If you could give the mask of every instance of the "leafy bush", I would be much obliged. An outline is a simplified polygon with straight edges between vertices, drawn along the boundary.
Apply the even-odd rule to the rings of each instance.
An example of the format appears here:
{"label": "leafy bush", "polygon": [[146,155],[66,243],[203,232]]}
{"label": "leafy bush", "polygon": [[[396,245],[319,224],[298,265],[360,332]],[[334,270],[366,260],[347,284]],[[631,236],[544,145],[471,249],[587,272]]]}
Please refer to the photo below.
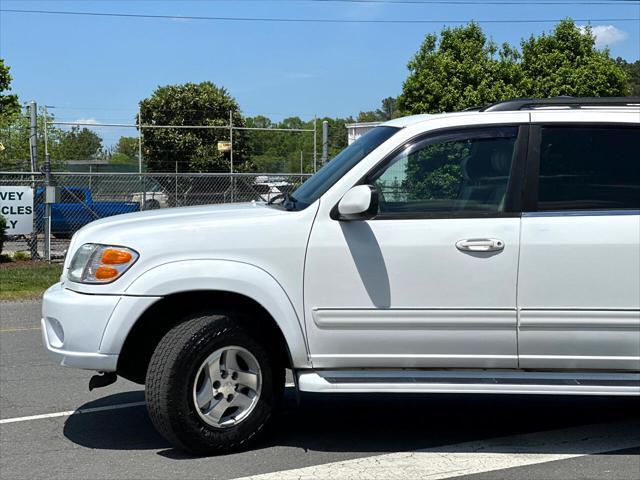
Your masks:
{"label": "leafy bush", "polygon": [[18,251],[13,254],[13,260],[16,261],[27,261],[31,258],[29,253],[22,251]]}

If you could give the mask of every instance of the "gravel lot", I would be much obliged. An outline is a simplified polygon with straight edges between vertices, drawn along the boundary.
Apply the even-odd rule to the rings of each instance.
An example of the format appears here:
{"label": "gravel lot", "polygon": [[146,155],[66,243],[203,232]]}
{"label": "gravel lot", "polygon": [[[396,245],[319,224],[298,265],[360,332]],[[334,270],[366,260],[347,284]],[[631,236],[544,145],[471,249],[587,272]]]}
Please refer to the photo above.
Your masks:
{"label": "gravel lot", "polygon": [[[264,478],[423,478],[428,474],[433,478],[522,479],[640,479],[640,401],[636,398],[586,397],[418,395],[401,396],[374,395],[338,396],[304,395],[298,407],[292,391],[288,391],[286,404],[265,441],[250,451],[219,457],[195,459],[171,448],[152,428],[143,405],[126,405],[144,401],[142,386],[119,379],[113,386],[88,392],[87,382],[93,373],[63,368],[52,363],[42,349],[39,329],[40,305],[37,301],[0,303],[0,470],[2,478],[89,478],[94,479],[231,478],[272,473]],[[65,412],[98,408],[108,408],[72,415]],[[47,414],[60,415],[25,419],[19,418]],[[437,467],[442,469],[437,475],[430,472]]]}

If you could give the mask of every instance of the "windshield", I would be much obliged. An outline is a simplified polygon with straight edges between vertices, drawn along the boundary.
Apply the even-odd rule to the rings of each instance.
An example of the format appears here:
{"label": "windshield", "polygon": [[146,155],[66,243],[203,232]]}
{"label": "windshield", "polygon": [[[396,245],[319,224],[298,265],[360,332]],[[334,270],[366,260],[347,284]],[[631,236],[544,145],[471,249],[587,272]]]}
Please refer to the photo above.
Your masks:
{"label": "windshield", "polygon": [[310,178],[291,194],[296,210],[303,209],[313,203],[328,190],[331,186],[364,158],[398,131],[396,127],[380,126],[372,129],[363,135],[328,162]]}

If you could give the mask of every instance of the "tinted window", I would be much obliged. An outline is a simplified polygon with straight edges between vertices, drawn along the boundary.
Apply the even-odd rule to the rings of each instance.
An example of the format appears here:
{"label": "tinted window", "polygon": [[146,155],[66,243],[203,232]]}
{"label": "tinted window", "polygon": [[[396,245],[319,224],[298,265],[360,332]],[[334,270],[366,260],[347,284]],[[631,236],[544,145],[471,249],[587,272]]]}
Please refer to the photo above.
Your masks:
{"label": "tinted window", "polygon": [[640,208],[640,128],[590,127],[569,128],[563,127],[543,127],[541,134],[541,148],[538,199],[538,210],[586,210],[633,209]]}
{"label": "tinted window", "polygon": [[380,206],[379,211],[383,214],[431,213],[444,214],[490,214],[504,211],[508,182],[514,155],[518,129],[513,127],[466,130],[448,134],[426,140],[403,150],[380,172],[374,175],[371,180],[379,192]]}

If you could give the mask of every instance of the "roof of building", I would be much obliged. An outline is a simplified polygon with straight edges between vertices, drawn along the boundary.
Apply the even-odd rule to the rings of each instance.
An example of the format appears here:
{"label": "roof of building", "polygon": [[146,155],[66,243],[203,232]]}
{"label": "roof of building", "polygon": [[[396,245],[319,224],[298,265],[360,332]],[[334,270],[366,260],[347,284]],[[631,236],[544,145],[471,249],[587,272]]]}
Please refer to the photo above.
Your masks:
{"label": "roof of building", "polygon": [[345,127],[348,128],[369,127],[374,127],[382,124],[385,122],[378,121],[375,121],[371,122],[357,122],[345,124]]}

